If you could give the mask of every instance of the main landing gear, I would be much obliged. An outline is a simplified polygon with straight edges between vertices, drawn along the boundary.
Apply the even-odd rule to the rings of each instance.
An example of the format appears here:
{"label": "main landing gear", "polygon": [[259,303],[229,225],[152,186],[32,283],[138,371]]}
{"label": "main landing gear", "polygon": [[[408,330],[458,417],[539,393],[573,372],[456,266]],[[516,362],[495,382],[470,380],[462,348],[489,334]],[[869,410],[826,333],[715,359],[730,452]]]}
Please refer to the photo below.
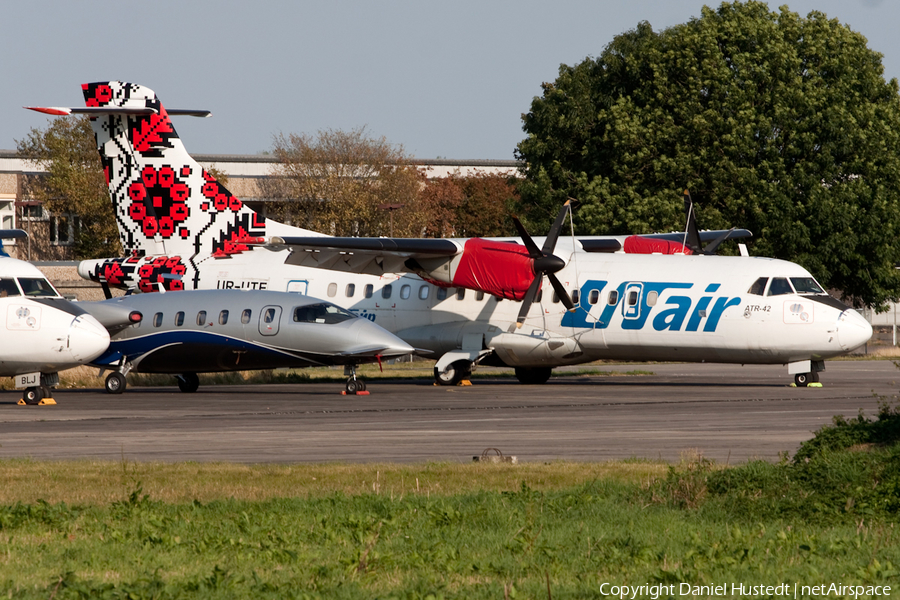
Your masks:
{"label": "main landing gear", "polygon": [[446,367],[444,371],[438,371],[437,367],[434,368],[434,377],[437,384],[443,386],[455,386],[461,381],[467,379],[471,376],[472,368],[472,362],[465,360],[457,360]]}
{"label": "main landing gear", "polygon": [[176,376],[178,386],[181,392],[186,393],[193,393],[197,391],[200,384],[198,375],[195,373],[185,373]]}
{"label": "main landing gear", "polygon": [[345,375],[350,375],[345,385],[345,395],[367,395],[370,393],[366,389],[366,385],[364,381],[357,378],[357,372],[356,374],[357,365],[345,365]]}
{"label": "main landing gear", "polygon": [[552,371],[552,367],[515,367],[515,374],[520,383],[527,385],[540,385],[546,383],[550,378]]}
{"label": "main landing gear", "polygon": [[819,373],[814,371],[809,373],[801,373],[795,374],[795,383],[797,387],[806,387],[812,385],[810,384],[819,383]]}
{"label": "main landing gear", "polygon": [[39,386],[29,387],[24,390],[22,401],[25,405],[56,404],[52,396],[52,389],[48,386],[43,385]]}

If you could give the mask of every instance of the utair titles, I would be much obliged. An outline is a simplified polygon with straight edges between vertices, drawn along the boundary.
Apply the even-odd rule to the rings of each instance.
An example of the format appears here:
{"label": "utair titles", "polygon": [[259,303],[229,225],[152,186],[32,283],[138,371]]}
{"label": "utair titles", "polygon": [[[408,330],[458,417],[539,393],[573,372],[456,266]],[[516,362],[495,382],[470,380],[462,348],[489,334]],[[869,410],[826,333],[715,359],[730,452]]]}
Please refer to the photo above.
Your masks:
{"label": "utair titles", "polygon": [[661,597],[683,596],[700,597],[732,597],[749,596],[758,597],[763,596],[797,598],[813,596],[827,596],[861,598],[860,597],[890,596],[892,587],[880,585],[849,585],[841,583],[821,583],[817,585],[807,585],[783,583],[775,585],[757,585],[742,583],[731,583],[696,585],[686,582],[667,584],[619,585],[604,582],[599,591],[601,595],[633,600],[640,598],[648,598],[655,600]]}

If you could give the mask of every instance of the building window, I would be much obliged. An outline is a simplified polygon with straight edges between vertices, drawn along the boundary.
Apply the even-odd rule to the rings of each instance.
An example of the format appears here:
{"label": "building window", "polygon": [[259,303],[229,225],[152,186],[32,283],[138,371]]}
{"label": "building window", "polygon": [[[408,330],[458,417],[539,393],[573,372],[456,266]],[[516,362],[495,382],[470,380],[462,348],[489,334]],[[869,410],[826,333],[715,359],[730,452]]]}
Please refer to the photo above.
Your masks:
{"label": "building window", "polygon": [[50,216],[49,236],[51,244],[64,246],[73,245],[80,226],[80,221],[77,216],[68,214]]}
{"label": "building window", "polygon": [[22,220],[46,220],[42,205],[37,204],[22,205]]}
{"label": "building window", "polygon": [[[13,201],[0,201],[0,229],[11,229],[15,228],[15,210]],[[3,244],[14,244],[15,240],[5,240]]]}

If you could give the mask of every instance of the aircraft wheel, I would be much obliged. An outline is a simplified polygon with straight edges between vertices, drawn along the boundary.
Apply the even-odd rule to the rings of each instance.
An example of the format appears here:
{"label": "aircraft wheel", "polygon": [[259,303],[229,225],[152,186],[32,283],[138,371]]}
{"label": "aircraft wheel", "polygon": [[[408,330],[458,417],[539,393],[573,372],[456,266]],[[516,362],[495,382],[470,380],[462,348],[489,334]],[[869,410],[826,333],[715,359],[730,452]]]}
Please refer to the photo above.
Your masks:
{"label": "aircraft wheel", "polygon": [[348,379],[345,386],[346,392],[349,395],[355,395],[359,391],[363,391],[364,387],[361,381],[353,379]]}
{"label": "aircraft wheel", "polygon": [[452,386],[469,377],[471,373],[471,362],[464,360],[459,360],[452,363],[441,373],[435,367],[434,372],[435,381],[440,385],[447,386]]}
{"label": "aircraft wheel", "polygon": [[48,386],[42,386],[44,385],[40,386],[41,392],[44,399],[52,398],[52,391],[50,387]]}
{"label": "aircraft wheel", "polygon": [[816,383],[819,381],[818,372],[812,372],[810,373],[800,373],[795,375],[795,384],[799,387],[806,387],[812,383]]}
{"label": "aircraft wheel", "polygon": [[122,373],[116,372],[112,372],[105,378],[105,391],[110,394],[122,394],[126,388],[126,378]]}
{"label": "aircraft wheel", "polygon": [[26,388],[23,394],[23,399],[26,405],[36,405],[44,398],[40,387],[30,387]]}
{"label": "aircraft wheel", "polygon": [[357,382],[359,386],[358,391],[366,391],[367,387],[365,381],[363,380],[357,380]]}
{"label": "aircraft wheel", "polygon": [[200,383],[198,375],[195,373],[185,373],[178,377],[177,376],[177,381],[180,391],[184,393],[193,393],[197,391]]}
{"label": "aircraft wheel", "polygon": [[552,367],[533,367],[529,368],[521,367],[517,367],[515,370],[515,374],[520,383],[528,385],[538,385],[546,383],[550,378],[552,371]]}

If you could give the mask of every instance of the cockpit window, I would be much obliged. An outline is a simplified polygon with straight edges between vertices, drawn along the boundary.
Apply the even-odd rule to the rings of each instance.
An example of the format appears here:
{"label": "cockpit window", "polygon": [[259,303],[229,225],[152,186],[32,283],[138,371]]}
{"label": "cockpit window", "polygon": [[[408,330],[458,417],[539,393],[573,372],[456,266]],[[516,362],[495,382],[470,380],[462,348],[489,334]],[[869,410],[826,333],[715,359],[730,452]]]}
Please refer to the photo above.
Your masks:
{"label": "cockpit window", "polygon": [[812,277],[794,277],[789,279],[798,294],[824,294],[826,293]]}
{"label": "cockpit window", "polygon": [[773,278],[767,295],[772,296],[791,294],[795,292],[786,278],[776,277],[778,278]]}
{"label": "cockpit window", "polygon": [[24,295],[34,297],[58,297],[57,293],[45,278],[27,278],[21,277],[17,279],[23,291]]}
{"label": "cockpit window", "polygon": [[755,295],[763,296],[768,279],[767,277],[760,277],[752,284],[747,293]]}
{"label": "cockpit window", "polygon": [[6,297],[19,296],[20,294],[18,287],[13,279],[0,279],[0,298]]}
{"label": "cockpit window", "polygon": [[317,303],[304,306],[296,307],[293,313],[293,322],[315,323],[336,324],[350,319],[357,318],[354,314],[333,304],[323,303]]}

